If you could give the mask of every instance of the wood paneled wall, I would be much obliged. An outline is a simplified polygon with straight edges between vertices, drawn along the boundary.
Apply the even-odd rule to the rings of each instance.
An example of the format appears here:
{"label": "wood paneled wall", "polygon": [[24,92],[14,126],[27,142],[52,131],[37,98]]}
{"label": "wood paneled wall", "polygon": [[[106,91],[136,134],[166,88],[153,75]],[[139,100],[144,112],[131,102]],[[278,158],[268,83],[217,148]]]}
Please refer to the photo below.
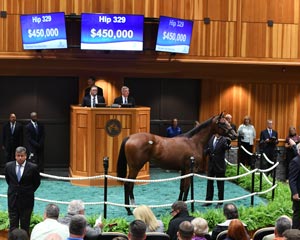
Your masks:
{"label": "wood paneled wall", "polygon": [[[300,59],[299,38],[299,0],[167,0],[91,0],[87,1],[77,0],[0,0],[0,11],[7,11],[7,18],[0,18],[0,58],[15,57],[17,55],[34,56],[35,52],[22,50],[19,18],[20,14],[63,11],[67,14],[74,13],[79,15],[83,12],[95,12],[141,14],[146,17],[157,18],[161,15],[164,15],[194,20],[193,36],[189,54],[176,57],[193,60],[206,58],[225,61],[231,59],[254,61],[280,61],[285,62],[294,61]],[[72,51],[68,50],[55,54],[61,58],[66,57],[66,52],[72,56]],[[210,24],[204,24],[203,18],[210,18]],[[273,26],[269,27],[266,22],[273,21]],[[84,57],[88,58],[92,55],[85,52]],[[152,51],[151,55],[156,57],[158,53]]]}

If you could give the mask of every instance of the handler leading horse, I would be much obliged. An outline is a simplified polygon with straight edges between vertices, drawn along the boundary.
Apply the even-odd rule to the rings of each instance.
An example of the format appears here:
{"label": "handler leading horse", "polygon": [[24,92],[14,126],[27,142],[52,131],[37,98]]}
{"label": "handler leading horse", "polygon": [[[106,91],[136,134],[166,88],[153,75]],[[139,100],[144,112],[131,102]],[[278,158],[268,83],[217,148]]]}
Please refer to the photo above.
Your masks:
{"label": "handler leading horse", "polygon": [[[203,151],[204,147],[213,134],[217,133],[221,135],[230,137],[232,139],[236,139],[236,134],[222,114],[213,117],[201,124],[197,126],[188,132],[173,138],[167,138],[148,133],[139,133],[133,134],[123,140],[118,157],[117,170],[118,177],[126,178],[128,164],[129,170],[128,179],[136,179],[137,175],[144,164],[152,160],[155,164],[164,169],[176,170],[180,170],[182,175],[190,173],[190,157],[195,157],[195,169],[197,169],[203,160]],[[124,182],[125,205],[129,205],[129,197],[132,204],[134,204],[134,196],[133,192],[134,184],[133,182]],[[181,179],[179,200],[187,200],[190,183],[190,178]],[[126,207],[128,215],[132,214],[130,208]]]}

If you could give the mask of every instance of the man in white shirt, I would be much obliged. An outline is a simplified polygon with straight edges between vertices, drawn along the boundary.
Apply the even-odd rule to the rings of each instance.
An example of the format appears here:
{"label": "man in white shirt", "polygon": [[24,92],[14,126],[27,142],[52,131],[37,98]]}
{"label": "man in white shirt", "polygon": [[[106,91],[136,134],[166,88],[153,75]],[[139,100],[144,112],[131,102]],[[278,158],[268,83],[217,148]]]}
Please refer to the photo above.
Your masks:
{"label": "man in white shirt", "polygon": [[61,238],[62,239],[66,239],[69,235],[69,231],[68,226],[65,225],[58,222],[57,220],[59,216],[59,208],[57,205],[53,204],[48,204],[46,207],[44,214],[44,221],[37,224],[32,230],[30,239],[33,240],[38,240],[47,238],[47,236],[54,233],[58,234]]}

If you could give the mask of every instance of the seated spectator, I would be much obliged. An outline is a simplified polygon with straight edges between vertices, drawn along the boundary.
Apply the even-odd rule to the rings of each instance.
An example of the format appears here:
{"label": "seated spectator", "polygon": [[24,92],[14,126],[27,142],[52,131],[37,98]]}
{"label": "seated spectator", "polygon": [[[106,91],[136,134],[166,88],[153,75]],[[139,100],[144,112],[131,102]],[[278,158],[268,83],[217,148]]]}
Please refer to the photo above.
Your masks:
{"label": "seated spectator", "polygon": [[45,239],[49,234],[53,233],[57,233],[62,239],[66,239],[69,235],[69,232],[68,227],[62,224],[57,221],[59,214],[59,208],[57,205],[53,204],[48,204],[46,207],[44,214],[44,221],[37,224],[32,230],[30,238],[32,240],[36,240]]}
{"label": "seated spectator", "polygon": [[271,234],[264,237],[263,240],[282,240],[284,239],[283,234],[284,231],[292,228],[292,219],[287,216],[282,216],[278,218],[275,223],[275,227],[274,234]]}
{"label": "seated spectator", "polygon": [[171,240],[177,240],[177,234],[179,227],[180,223],[184,221],[191,221],[195,218],[189,215],[186,203],[182,201],[176,201],[176,202],[172,204],[172,211],[170,212],[173,217],[170,221],[169,224],[168,228],[167,233],[170,237]]}
{"label": "seated spectator", "polygon": [[180,223],[177,234],[178,240],[192,240],[192,239],[194,235],[194,226],[190,223],[192,222],[186,221],[184,221]]}
{"label": "seated spectator", "polygon": [[84,236],[85,236],[86,230],[87,222],[84,216],[80,214],[79,214],[71,217],[71,220],[69,226],[69,238],[68,236],[67,240],[83,240]]}
{"label": "seated spectator", "polygon": [[284,230],[283,236],[285,240],[299,240],[300,238],[300,230],[298,229],[289,229],[285,231]]}
{"label": "seated spectator", "polygon": [[[67,212],[68,211],[66,216],[62,218],[60,218],[57,220],[61,223],[69,226],[72,216],[77,215],[77,214],[84,215],[85,213],[85,209],[83,201],[79,200],[73,200],[69,203]],[[86,235],[88,237],[96,236],[100,234],[101,233],[101,229],[103,226],[103,224],[101,223],[96,223],[94,227],[95,228],[93,228],[87,224]]]}
{"label": "seated spectator", "polygon": [[[225,204],[223,208],[223,213],[226,218],[226,221],[222,223],[218,224],[213,228],[212,233],[212,240],[216,240],[217,235],[221,232],[228,229],[228,227],[230,223],[233,219],[238,219],[239,217],[238,210],[234,204],[232,203],[227,203],[229,204]],[[246,226],[245,223],[244,226]]]}
{"label": "seated spectator", "polygon": [[233,219],[230,223],[228,228],[227,237],[226,236],[225,240],[250,240],[250,238],[242,222],[238,219]]}
{"label": "seated spectator", "polygon": [[209,230],[207,221],[204,219],[200,217],[194,218],[191,222],[194,227],[194,238],[193,236],[192,240],[208,240],[205,238],[205,234],[208,234],[208,230]]}
{"label": "seated spectator", "polygon": [[22,229],[17,228],[13,230],[14,231],[9,232],[8,236],[8,240],[29,240],[29,237],[26,231]]}
{"label": "seated spectator", "polygon": [[131,240],[145,240],[146,238],[146,230],[147,226],[146,225],[143,221],[139,220],[133,220],[129,225],[128,239]]}
{"label": "seated spectator", "polygon": [[164,226],[161,220],[157,220],[151,209],[148,206],[142,205],[134,209],[133,214],[136,220],[137,219],[142,220],[146,225],[147,227],[146,232],[164,232]]}

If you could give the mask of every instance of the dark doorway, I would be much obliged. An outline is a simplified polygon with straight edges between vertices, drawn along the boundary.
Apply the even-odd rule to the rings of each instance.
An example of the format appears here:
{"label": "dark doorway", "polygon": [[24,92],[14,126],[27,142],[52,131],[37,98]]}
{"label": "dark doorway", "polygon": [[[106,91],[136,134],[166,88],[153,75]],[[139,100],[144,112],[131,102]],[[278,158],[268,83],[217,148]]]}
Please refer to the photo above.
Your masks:
{"label": "dark doorway", "polygon": [[166,136],[166,129],[170,124],[172,118],[178,118],[181,128],[184,133],[194,127],[194,122],[199,119],[199,107],[200,79],[162,79],[142,78],[144,79],[136,78],[126,78],[124,82],[130,89],[130,94],[135,97],[136,105],[151,106],[151,133],[157,134],[162,136]]}
{"label": "dark doorway", "polygon": [[[70,104],[77,104],[78,92],[78,78],[74,77],[1,77],[0,78],[1,83],[0,94],[0,114],[1,118],[0,122],[1,126],[1,135],[2,133],[2,125],[8,118],[10,113],[13,112],[17,115],[17,120],[23,123],[23,125],[27,124],[30,118],[30,112],[37,111],[39,120],[44,123],[46,132],[45,147],[45,168],[69,168],[70,128]],[[2,168],[4,164],[3,152],[1,152],[0,157]]]}

